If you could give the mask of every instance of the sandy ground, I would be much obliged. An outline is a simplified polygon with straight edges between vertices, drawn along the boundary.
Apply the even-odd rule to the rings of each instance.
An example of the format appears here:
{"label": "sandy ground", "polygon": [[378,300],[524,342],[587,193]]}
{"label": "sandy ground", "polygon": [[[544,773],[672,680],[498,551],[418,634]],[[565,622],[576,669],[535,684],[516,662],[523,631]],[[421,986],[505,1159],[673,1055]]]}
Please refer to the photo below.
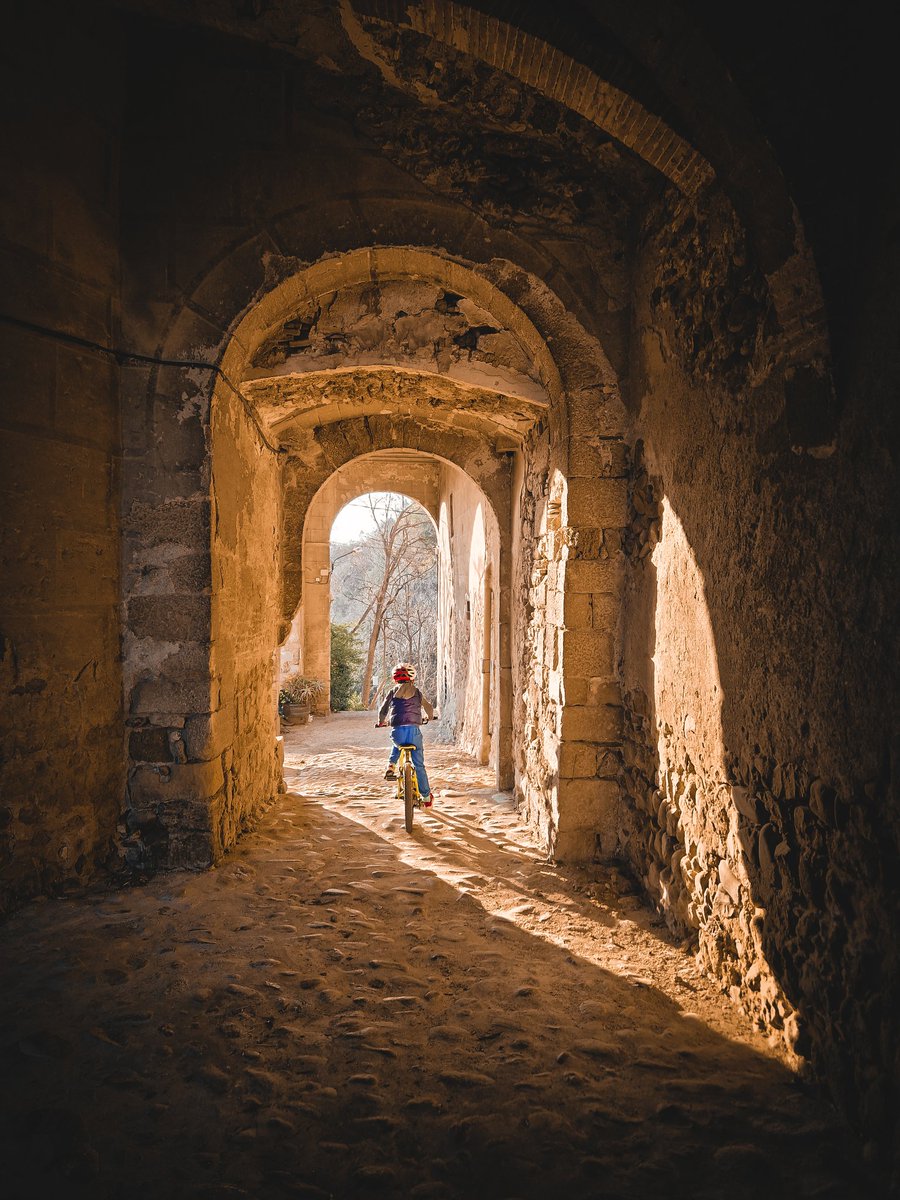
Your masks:
{"label": "sandy ground", "polygon": [[359,1197],[536,1198],[821,1197],[838,1200],[873,1194],[861,1184],[852,1149],[822,1097],[797,1079],[698,971],[617,872],[566,870],[549,865],[518,822],[510,798],[495,794],[489,774],[451,747],[425,742],[436,803],[407,836],[392,785],[382,782],[387,740],[366,715],[344,714],[287,734],[286,794],[216,871],[165,875],[126,891],[32,905],[0,927],[2,1079],[0,1192],[7,1197]]}

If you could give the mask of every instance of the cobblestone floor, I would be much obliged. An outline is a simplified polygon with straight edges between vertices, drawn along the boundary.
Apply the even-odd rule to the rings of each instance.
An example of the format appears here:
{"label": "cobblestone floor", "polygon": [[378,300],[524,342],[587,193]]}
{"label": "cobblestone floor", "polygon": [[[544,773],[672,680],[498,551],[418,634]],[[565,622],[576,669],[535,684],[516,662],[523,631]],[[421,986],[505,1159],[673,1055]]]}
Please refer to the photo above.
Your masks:
{"label": "cobblestone floor", "polygon": [[794,1074],[702,976],[615,870],[570,871],[550,865],[519,824],[510,798],[495,794],[489,774],[449,746],[427,745],[436,803],[407,836],[391,785],[382,782],[386,739],[366,715],[345,714],[287,734],[286,777],[289,790],[216,871],[165,875],[126,891],[32,905],[0,927],[1,1190],[9,1200],[47,1195],[103,1198],[350,1197],[522,1198],[826,1197],[833,1200],[872,1195],[858,1180],[854,1152],[824,1100]]}

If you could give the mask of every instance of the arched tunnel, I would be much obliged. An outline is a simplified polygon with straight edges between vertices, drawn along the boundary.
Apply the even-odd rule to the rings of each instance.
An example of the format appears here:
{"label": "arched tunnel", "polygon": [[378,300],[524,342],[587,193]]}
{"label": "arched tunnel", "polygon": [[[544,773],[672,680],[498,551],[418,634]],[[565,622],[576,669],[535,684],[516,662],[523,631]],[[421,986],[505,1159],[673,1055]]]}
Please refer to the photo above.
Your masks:
{"label": "arched tunnel", "polygon": [[[178,1167],[157,1147],[137,1195],[481,1196],[755,1195],[896,1195],[900,986],[897,867],[896,172],[878,148],[885,104],[874,36],[845,4],[817,22],[775,9],[752,30],[706,3],[587,1],[557,7],[443,0],[259,0],[214,4],[116,0],[77,7],[39,0],[8,17],[0,323],[5,368],[0,901],[12,1085],[2,1103],[17,1195],[64,1185],[99,1197],[124,1195],[136,1137],[115,1128],[112,1086],[142,1099],[184,1151]],[[411,843],[396,837],[370,715],[329,714],[331,525],[344,503],[377,490],[401,493],[431,515],[438,544],[436,806]],[[304,673],[324,684],[312,723],[284,746],[277,705],[279,650],[290,640]],[[151,1000],[139,990],[147,962],[194,945],[215,947]],[[388,999],[413,1032],[347,1024]],[[723,1080],[727,1132],[695,1099]],[[424,1111],[441,1149],[427,1170],[415,1123]],[[144,1009],[171,1056],[138,1042]],[[387,907],[411,904],[402,924],[372,933]],[[397,977],[353,993],[353,976],[384,969]],[[429,1016],[445,983],[462,1015]],[[245,954],[267,972],[268,994],[236,963]],[[445,1041],[455,1065],[429,1066],[428,1049]],[[476,1002],[465,979],[509,988]],[[743,1087],[757,1106],[740,1137]],[[356,1070],[336,1048],[367,1046]]]}

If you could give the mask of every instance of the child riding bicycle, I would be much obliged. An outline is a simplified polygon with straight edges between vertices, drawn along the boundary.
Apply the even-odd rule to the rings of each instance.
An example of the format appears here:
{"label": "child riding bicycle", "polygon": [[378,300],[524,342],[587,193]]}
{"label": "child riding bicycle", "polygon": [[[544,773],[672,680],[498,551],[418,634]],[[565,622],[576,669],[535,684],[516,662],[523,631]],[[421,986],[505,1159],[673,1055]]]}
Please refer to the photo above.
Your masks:
{"label": "child riding bicycle", "polygon": [[[384,779],[396,780],[396,764],[400,756],[400,747],[407,744],[413,747],[411,755],[416,774],[417,783],[423,806],[431,807],[433,799],[425,767],[423,746],[420,725],[434,718],[434,710],[431,704],[414,685],[416,670],[411,663],[400,663],[393,669],[392,678],[396,686],[389,691],[378,712],[376,727],[383,727],[387,722],[391,727],[392,748]],[[385,721],[390,709],[390,720]]]}

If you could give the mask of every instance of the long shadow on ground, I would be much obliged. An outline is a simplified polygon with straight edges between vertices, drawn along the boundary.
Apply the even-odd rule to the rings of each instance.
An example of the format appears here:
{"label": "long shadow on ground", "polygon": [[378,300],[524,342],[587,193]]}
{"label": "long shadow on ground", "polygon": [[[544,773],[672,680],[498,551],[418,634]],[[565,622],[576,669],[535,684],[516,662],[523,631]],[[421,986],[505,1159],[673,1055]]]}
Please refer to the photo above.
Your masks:
{"label": "long shadow on ground", "polygon": [[587,1198],[856,1197],[857,1168],[828,1109],[781,1065],[712,1032],[654,989],[634,984],[487,913],[470,896],[403,862],[395,848],[367,828],[299,797],[288,797],[216,872],[166,876],[124,894],[35,905],[0,929],[3,1169],[7,1198],[59,1195],[97,1198],[398,1196],[468,1198]]}

